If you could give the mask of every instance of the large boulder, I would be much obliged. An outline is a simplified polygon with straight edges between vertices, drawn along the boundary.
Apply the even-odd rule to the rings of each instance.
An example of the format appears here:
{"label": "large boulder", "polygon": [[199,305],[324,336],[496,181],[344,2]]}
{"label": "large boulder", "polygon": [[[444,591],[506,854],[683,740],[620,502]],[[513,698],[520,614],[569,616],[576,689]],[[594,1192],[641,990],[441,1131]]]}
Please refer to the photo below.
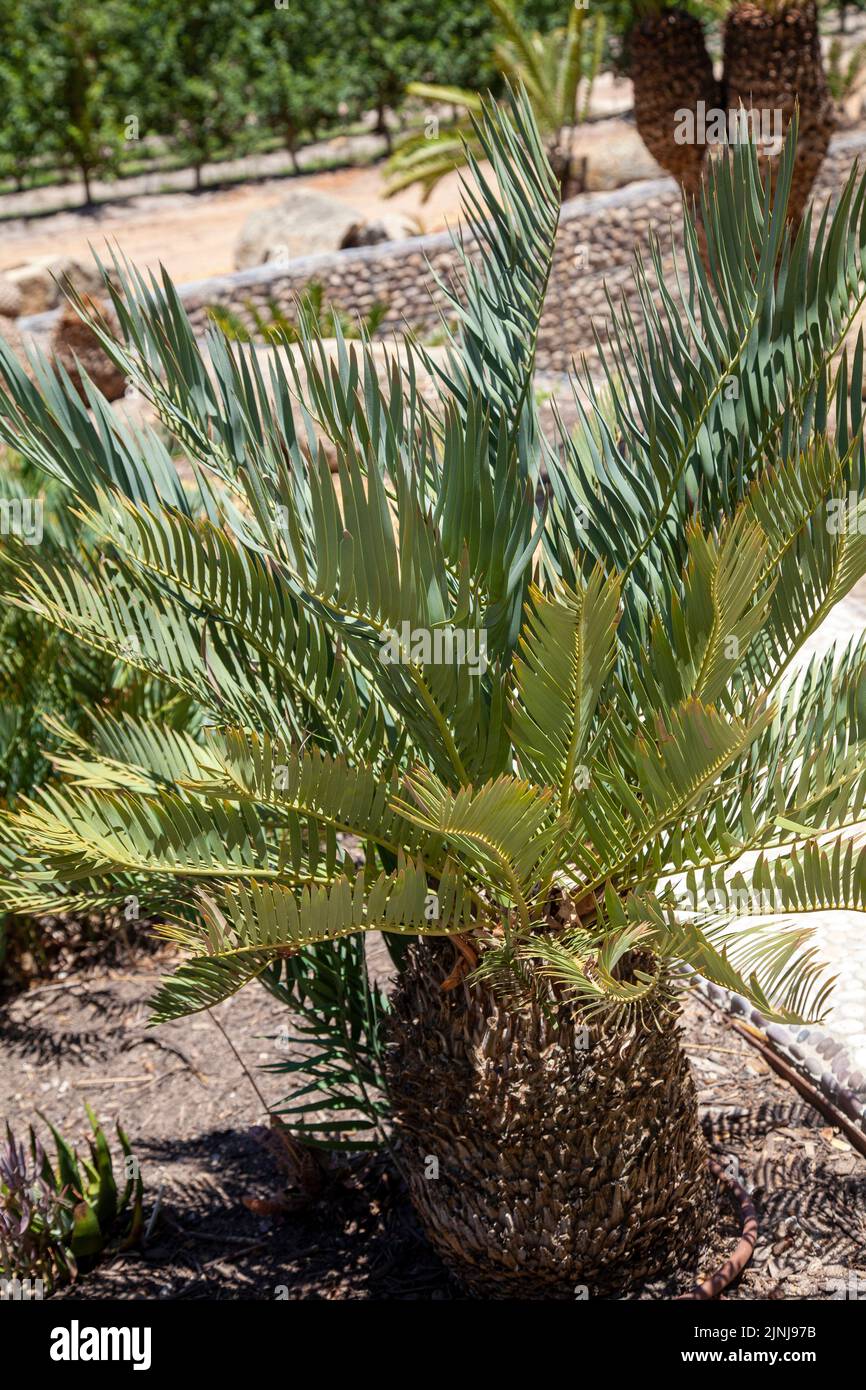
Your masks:
{"label": "large boulder", "polygon": [[55,309],[59,305],[65,290],[72,289],[83,294],[96,294],[101,290],[102,282],[95,263],[83,262],[71,257],[42,257],[7,271],[5,278],[19,294],[18,314],[24,316],[34,315]]}
{"label": "large boulder", "polygon": [[665,172],[648,151],[635,126],[625,119],[612,118],[580,126],[563,134],[563,145],[570,146],[572,182],[586,192],[610,191],[638,180],[664,177]]}
{"label": "large boulder", "polygon": [[419,234],[420,230],[416,219],[397,211],[390,211],[371,219],[352,224],[347,231],[340,244],[342,249],[375,245],[387,242],[404,240]]}
{"label": "large boulder", "polygon": [[351,227],[363,221],[363,217],[356,208],[340,200],[310,189],[294,189],[276,206],[256,211],[247,218],[235,247],[235,268],[241,270],[268,263],[284,263],[302,256],[339,249],[344,237]]}
{"label": "large boulder", "polygon": [[21,306],[24,299],[18,286],[5,275],[0,275],[0,318],[17,318],[22,312]]}
{"label": "large boulder", "polygon": [[[58,321],[52,334],[50,352],[53,361],[62,365],[69,374],[82,399],[86,400],[79,365],[102,394],[111,402],[123,395],[126,387],[126,379],[110,360],[89,324],[80,318],[70,301],[65,301]],[[99,314],[113,333],[118,334],[119,328],[115,314],[109,305],[84,296],[82,301],[88,310]]]}

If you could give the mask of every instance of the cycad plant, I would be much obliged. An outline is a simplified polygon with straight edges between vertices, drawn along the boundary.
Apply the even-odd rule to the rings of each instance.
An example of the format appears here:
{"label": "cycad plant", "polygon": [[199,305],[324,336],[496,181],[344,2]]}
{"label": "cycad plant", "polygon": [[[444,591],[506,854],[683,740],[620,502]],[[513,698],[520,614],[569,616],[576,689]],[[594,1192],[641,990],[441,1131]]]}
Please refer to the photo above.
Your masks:
{"label": "cycad plant", "polygon": [[[711,279],[689,220],[677,276],[664,275],[660,250],[635,267],[641,308],[615,310],[603,352],[605,381],[574,383],[582,427],[549,443],[538,427],[532,377],[560,210],[559,191],[526,99],[485,109],[476,134],[494,175],[467,189],[445,366],[407,342],[382,385],[368,343],[340,344],[334,361],[312,337],[265,377],[253,351],[214,332],[198,344],[172,286],[121,267],[114,300],[125,341],[102,340],[187,454],[196,484],[185,489],[155,433],[133,434],[94,399],[92,420],[69,385],[44,372],[34,386],[4,352],[0,429],[26,455],[67,480],[100,543],[98,566],[6,550],[9,596],[68,635],[164,680],[208,709],[208,729],[194,736],[153,719],[99,719],[57,759],[58,779],[9,818],[21,852],[9,897],[20,907],[54,894],[55,907],[140,895],[188,957],[160,989],[153,1008],[157,1021],[208,1008],[258,977],[298,1004],[308,1032],[321,1028],[313,1079],[291,1113],[300,1134],[329,1086],[335,1135],[354,1147],[357,1112],[388,1129],[428,1235],[471,1290],[489,1295],[620,1291],[671,1264],[694,1262],[714,1209],[694,1091],[677,1033],[677,992],[695,970],[785,1021],[821,1016],[829,989],[799,913],[863,905],[866,864],[856,834],[866,787],[866,646],[853,643],[791,675],[798,649],[866,569],[861,345],[830,367],[866,292],[866,187],[853,175],[833,212],[792,238],[784,217],[795,152],[788,144],[772,201],[750,146],[714,170],[703,206]],[[370,929],[383,930],[400,977],[390,1004],[366,985],[362,951],[341,947]],[[439,383],[435,404],[418,391],[419,364]],[[316,431],[331,439],[339,470],[314,451]]]}
{"label": "cycad plant", "polygon": [[[510,0],[487,0],[498,33],[492,60],[506,81],[525,90],[544,141],[546,155],[557,177],[563,200],[582,190],[582,179],[575,168],[572,145],[573,129],[585,120],[603,54],[606,31],[604,15],[589,16],[586,6],[571,4],[567,24],[543,34],[526,30]],[[425,124],[424,131],[406,138],[386,165],[387,192],[390,197],[404,188],[420,183],[425,201],[442,178],[454,169],[465,165],[468,149],[478,154],[482,146],[475,140],[473,121],[483,110],[482,94],[455,87],[416,82],[407,86],[408,95],[453,107],[465,113],[456,124],[441,130]]]}

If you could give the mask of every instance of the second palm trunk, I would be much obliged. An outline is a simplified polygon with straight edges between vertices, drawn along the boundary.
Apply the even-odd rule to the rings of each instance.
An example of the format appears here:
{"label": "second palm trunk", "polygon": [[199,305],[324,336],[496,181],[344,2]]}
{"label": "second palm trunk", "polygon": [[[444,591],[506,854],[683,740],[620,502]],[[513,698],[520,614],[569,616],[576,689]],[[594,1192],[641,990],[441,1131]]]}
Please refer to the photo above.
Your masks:
{"label": "second palm trunk", "polygon": [[[724,40],[726,101],[730,110],[740,105],[753,112],[760,127],[786,132],[795,108],[799,103],[799,134],[788,209],[789,219],[799,225],[813,184],[828,149],[834,123],[832,102],[822,64],[817,8],[813,0],[803,3],[745,0],[732,8],[725,21]],[[778,163],[770,161],[774,173]]]}

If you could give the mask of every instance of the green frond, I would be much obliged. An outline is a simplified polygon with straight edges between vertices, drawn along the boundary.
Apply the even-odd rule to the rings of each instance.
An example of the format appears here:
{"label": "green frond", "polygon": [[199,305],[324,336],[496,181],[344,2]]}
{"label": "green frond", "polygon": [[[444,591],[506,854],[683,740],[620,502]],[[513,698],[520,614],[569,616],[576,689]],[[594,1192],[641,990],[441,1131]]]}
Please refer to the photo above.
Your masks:
{"label": "green frond", "polygon": [[479,788],[465,787],[455,794],[424,768],[419,768],[409,777],[405,796],[393,799],[392,806],[409,820],[433,834],[442,836],[458,857],[491,882],[515,904],[523,927],[528,926],[526,893],[539,879],[543,881],[548,871],[550,857],[564,828],[556,816],[552,790],[540,789],[512,777],[502,777]]}
{"label": "green frond", "polygon": [[[782,690],[769,723],[725,774],[700,812],[672,825],[660,838],[654,858],[655,864],[677,869],[708,868],[732,862],[748,852],[779,847],[802,836],[804,825],[816,832],[850,830],[861,821],[866,789],[866,636],[813,658]],[[651,865],[647,873],[651,880],[657,871]]]}
{"label": "green frond", "polygon": [[646,709],[660,709],[690,696],[711,704],[727,695],[733,676],[743,662],[752,641],[764,626],[773,587],[764,570],[769,543],[764,533],[742,508],[720,538],[705,533],[694,523],[688,528],[687,539],[689,558],[681,593],[673,590],[669,613],[655,615],[651,624],[648,658],[630,663],[630,683],[642,692]]}
{"label": "green frond", "polygon": [[396,854],[405,849],[422,855],[428,864],[440,864],[443,858],[442,843],[420,834],[412,823],[394,810],[392,802],[401,784],[396,774],[385,780],[374,766],[362,765],[351,766],[344,757],[333,757],[318,749],[301,751],[266,733],[261,736],[244,730],[223,729],[211,732],[207,740],[208,774],[201,768],[183,784],[196,795],[249,802],[275,811],[283,823],[290,822],[300,836],[300,820],[316,823],[321,830],[353,835]]}
{"label": "green frond", "polygon": [[483,112],[483,99],[479,94],[473,91],[456,87],[422,82],[412,82],[406,88],[407,94],[422,100],[455,106],[463,106],[477,116],[481,116]]}
{"label": "green frond", "polygon": [[391,1006],[387,993],[369,977],[362,934],[307,948],[283,959],[263,974],[262,982],[290,1010],[293,1034],[284,1038],[285,1045],[302,1049],[302,1058],[288,1056],[264,1069],[288,1077],[298,1081],[275,1112],[294,1136],[309,1145],[354,1152],[379,1148],[391,1122],[384,1072],[384,1022]]}
{"label": "green frond", "polygon": [[53,718],[45,718],[46,727],[56,734],[61,744],[60,750],[52,755],[52,763],[72,786],[100,790],[125,790],[138,793],[155,793],[166,787],[176,788],[214,767],[203,745],[186,732],[152,719],[140,719],[126,713],[120,718],[114,714],[90,714],[88,737]]}
{"label": "green frond", "polygon": [[787,1023],[815,1022],[823,1016],[834,981],[811,943],[812,932],[799,926],[732,921],[730,912],[695,911],[690,899],[683,915],[676,910],[682,900],[674,894],[659,898],[648,892],[631,895],[625,905],[625,917],[648,927],[645,942],[661,959],[687,966],[705,978],[749,1000],[767,1019]]}
{"label": "green frond", "polygon": [[[7,824],[63,883],[89,877],[133,873],[179,876],[192,879],[259,874],[276,879],[278,872],[277,852],[269,847],[264,827],[248,807],[211,801],[206,804],[171,792],[152,797],[114,791],[85,791],[73,786],[46,787],[34,798],[21,798],[16,811],[6,815]],[[319,846],[307,845],[291,864],[282,864],[279,871],[289,878],[315,878]]]}
{"label": "green frond", "polygon": [[866,504],[864,500],[842,511],[836,523],[828,524],[827,512],[822,508],[798,537],[780,565],[762,644],[751,652],[760,656],[760,673],[749,672],[754,683],[759,679],[764,688],[772,687],[787,669],[806,640],[815,632],[837,603],[849,593],[866,572]]}
{"label": "green frond", "polygon": [[387,197],[392,197],[404,189],[418,185],[422,188],[422,203],[426,202],[439,182],[449,174],[466,164],[468,146],[481,155],[480,145],[473,140],[471,127],[467,125],[444,131],[438,138],[430,140],[420,137],[400,147],[389,161],[385,193]]}
{"label": "green frond", "polygon": [[566,810],[573,795],[577,770],[588,742],[601,692],[615,660],[619,596],[618,576],[607,579],[598,567],[585,582],[573,590],[563,582],[548,596],[533,588],[517,656],[514,661],[515,689],[511,705],[512,735],[521,769],[534,783],[558,787],[562,811]]}
{"label": "green frond", "polygon": [[[866,879],[858,829],[866,799],[866,639],[791,671],[805,640],[866,571],[863,341],[832,363],[866,292],[866,181],[854,173],[836,205],[792,236],[786,218],[796,136],[788,138],[773,189],[750,146],[712,165],[703,207],[708,272],[689,215],[672,275],[658,242],[636,269],[638,309],[613,305],[610,334],[597,344],[604,377],[577,394],[578,426],[554,447],[540,431],[533,378],[559,219],[560,188],[547,160],[533,101],[576,102],[587,23],[575,10],[563,40],[512,39],[514,61],[536,72],[539,89],[478,107],[466,161],[457,278],[443,287],[447,325],[444,363],[411,338],[381,358],[364,331],[351,344],[339,323],[327,347],[308,314],[295,347],[262,355],[213,331],[199,342],[171,282],[116,262],[110,288],[121,340],[93,325],[108,354],[155,409],[169,442],[121,423],[92,389],[87,410],[66,378],[35,362],[33,384],[0,347],[0,437],[75,498],[41,551],[4,536],[1,590],[13,617],[47,636],[39,660],[72,645],[95,654],[97,715],[43,720],[55,781],[3,811],[0,846],[4,906],[114,904],[126,892],[171,918],[166,932],[190,957],[156,997],[158,1019],[209,1007],[258,976],[322,991],[309,1025],[325,1039],[327,979],[367,1009],[356,935],[379,928],[403,947],[412,935],[471,933],[482,950],[477,977],[540,981],[546,1007],[656,1015],[689,967],[748,998],[770,1018],[819,1016],[829,986],[800,916],[814,910],[861,910]],[[381,1110],[350,1114],[340,1039],[335,1073],[317,1052],[346,1143],[380,1124]],[[774,893],[768,922],[707,904],[720,888]],[[322,1136],[304,1085],[290,1103],[298,1132]],[[0,736],[14,741],[23,727],[12,705],[0,712]],[[443,152],[406,145],[402,158],[415,171]],[[18,656],[5,656],[0,628],[0,675],[17,690]],[[181,485],[172,454],[190,460],[194,482]]]}
{"label": "green frond", "polygon": [[[577,109],[577,97],[584,66],[584,31],[587,26],[587,10],[572,4],[566,30],[564,50],[559,61],[556,88],[556,109],[563,124],[576,123],[579,116]],[[589,28],[603,31],[604,19],[600,17],[595,19]]]}
{"label": "green frond", "polygon": [[[585,567],[599,560],[624,575],[624,632],[637,659],[655,608],[663,606],[686,561],[686,521],[697,511],[705,530],[732,514],[768,458],[793,459],[813,430],[817,438],[828,413],[828,368],[866,294],[864,187],[854,171],[832,213],[821,216],[814,241],[808,216],[792,245],[784,224],[797,133],[792,126],[781,160],[772,200],[752,145],[739,144],[730,160],[712,161],[703,204],[712,278],[703,266],[692,221],[686,215],[686,244],[672,277],[664,265],[660,246],[652,243],[649,266],[636,264],[640,311],[611,304],[610,340],[598,345],[608,383],[617,379],[623,388],[614,394],[614,428],[608,425],[597,385],[584,381],[586,401],[576,398],[582,429],[562,439],[561,457],[547,464],[555,499],[552,522],[545,532],[549,565],[570,580],[577,550]],[[848,399],[862,371],[862,348],[851,381],[841,367],[835,380],[845,449],[860,416]]]}
{"label": "green frond", "polygon": [[650,934],[649,928],[639,924],[631,924],[615,932],[610,932],[601,939],[589,931],[571,930],[555,937],[538,932],[518,946],[519,958],[535,964],[541,977],[550,980],[580,1007],[582,1015],[589,1019],[602,1013],[609,1021],[618,1014],[633,1013],[662,995],[667,979],[666,973],[657,961],[653,972],[637,966],[631,979],[617,975],[617,967],[630,952],[640,951]]}
{"label": "green frond", "polygon": [[[296,577],[287,573],[233,534],[205,519],[195,522],[177,513],[106,504],[97,531],[121,568],[139,590],[151,587],[155,599],[176,598],[176,611],[188,612],[201,633],[221,638],[230,650],[250,648],[246,664],[269,674],[271,687],[284,695],[279,705],[270,701],[270,712],[289,711],[289,723],[300,736],[311,727],[321,736],[375,755],[386,741],[386,714],[369,689],[363,687],[322,629],[318,607],[302,593],[303,571]],[[241,713],[269,709],[254,688],[237,690],[233,708]],[[229,709],[228,698],[239,683],[230,679],[220,692],[223,711]]]}
{"label": "green frond", "polygon": [[271,965],[271,956],[266,954],[235,957],[199,957],[185,961],[161,986],[150,1002],[152,1011],[151,1024],[156,1025],[209,1009],[220,1003],[260,976]]}
{"label": "green frond", "polygon": [[703,876],[692,873],[687,878],[687,888],[697,901],[726,911],[732,915],[782,916],[823,911],[866,912],[866,853],[861,834],[858,838],[842,836],[820,846],[814,839],[809,839],[786,852],[771,856],[762,853],[751,868],[734,872],[705,870]]}
{"label": "green frond", "polygon": [[[448,394],[465,406],[474,392],[490,405],[492,423],[491,446],[494,454],[502,436],[518,451],[522,475],[538,479],[543,448],[531,388],[542,311],[552,266],[560,210],[558,186],[544,154],[528,99],[510,94],[507,114],[485,102],[483,118],[474,122],[475,133],[496,184],[492,185],[471,150],[468,154],[469,179],[463,181],[462,218],[465,232],[454,240],[461,267],[455,284],[436,279],[447,304],[445,318],[456,321],[456,331],[447,326],[449,349],[447,366],[442,367],[419,348],[419,353]],[[473,244],[481,253],[480,258],[471,256]]]}
{"label": "green frond", "polygon": [[154,429],[130,429],[93,387],[85,404],[65,372],[55,372],[39,350],[31,350],[32,379],[0,334],[0,439],[47,475],[68,485],[80,500],[94,502],[98,489],[113,486],[129,497],[156,506],[161,499],[185,511],[202,503],[195,485],[186,493],[171,457]]}
{"label": "green frond", "polygon": [[665,831],[697,816],[727,767],[739,759],[768,723],[773,711],[758,713],[749,721],[723,715],[719,710],[691,698],[657,717],[654,729],[644,726],[634,735],[612,718],[609,722],[610,743],[590,764],[588,784],[574,804],[571,858],[588,892],[602,886],[608,879],[658,877],[673,866],[666,857],[674,841],[665,836]]}
{"label": "green frond", "polygon": [[458,869],[444,870],[433,893],[422,861],[402,858],[396,871],[369,880],[365,871],[360,869],[353,880],[343,874],[326,883],[295,890],[283,883],[246,882],[222,885],[218,897],[202,894],[199,899],[200,916],[195,926],[164,927],[164,934],[191,949],[203,950],[164,983],[153,1002],[155,1023],[211,1006],[241,986],[237,981],[245,973],[258,973],[279,955],[363,931],[382,930],[392,933],[446,935],[471,929],[473,922],[470,900]]}

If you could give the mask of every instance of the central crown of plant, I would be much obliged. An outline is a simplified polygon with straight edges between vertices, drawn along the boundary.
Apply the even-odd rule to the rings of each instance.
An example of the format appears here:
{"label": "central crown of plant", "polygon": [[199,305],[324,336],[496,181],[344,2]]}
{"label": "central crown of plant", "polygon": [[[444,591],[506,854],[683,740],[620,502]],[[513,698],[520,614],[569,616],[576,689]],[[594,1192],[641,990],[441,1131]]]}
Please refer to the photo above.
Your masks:
{"label": "central crown of plant", "polygon": [[439,287],[446,303],[448,350],[439,358],[414,341],[392,350],[383,382],[372,345],[337,340],[332,354],[313,336],[264,368],[255,348],[211,333],[201,349],[172,286],[115,264],[111,291],[124,341],[100,337],[191,465],[194,483],[183,486],[163,432],[133,430],[93,391],[88,412],[68,380],[38,365],[35,384],[1,346],[0,436],[71,489],[93,545],[57,556],[6,543],[7,594],[67,634],[154,678],[151,706],[138,718],[93,715],[87,737],[68,731],[55,782],[6,818],[7,903],[25,909],[140,900],[191,953],[155,1001],[159,1019],[211,1006],[291,951],[358,931],[474,936],[485,970],[548,973],[562,996],[590,1010],[649,999],[669,970],[685,963],[782,1019],[819,1013],[828,989],[797,915],[819,908],[861,908],[866,871],[857,833],[866,785],[865,647],[855,642],[794,673],[798,649],[866,569],[861,423],[862,347],[829,368],[866,291],[864,187],[853,174],[834,213],[790,239],[784,218],[794,150],[787,144],[773,201],[748,146],[714,169],[703,209],[710,278],[689,220],[673,277],[654,243],[651,268],[635,267],[640,310],[612,306],[610,335],[598,345],[607,383],[575,385],[579,427],[550,441],[540,432],[533,382],[539,327],[554,258],[560,199],[525,98],[506,113],[487,107],[476,131],[490,167],[470,163],[457,281]]}

